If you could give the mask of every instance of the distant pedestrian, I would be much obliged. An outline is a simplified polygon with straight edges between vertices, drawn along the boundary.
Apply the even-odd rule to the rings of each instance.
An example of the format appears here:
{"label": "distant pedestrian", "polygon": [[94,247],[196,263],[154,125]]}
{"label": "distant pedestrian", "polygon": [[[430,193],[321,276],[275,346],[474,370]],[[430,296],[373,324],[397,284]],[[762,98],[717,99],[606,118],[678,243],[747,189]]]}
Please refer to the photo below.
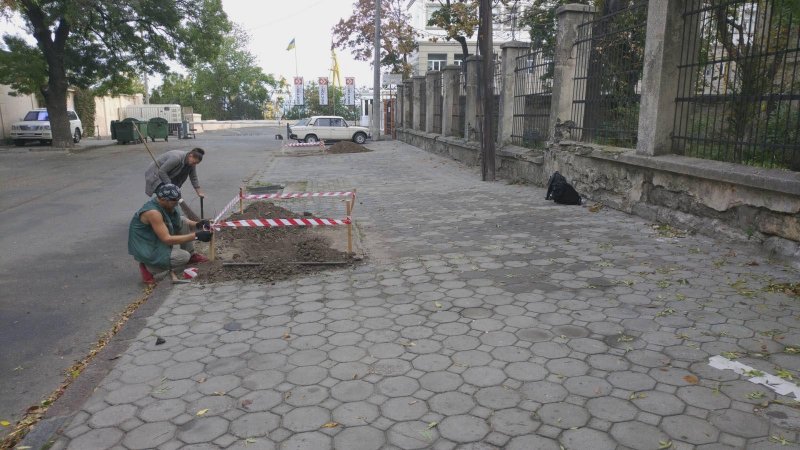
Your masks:
{"label": "distant pedestrian", "polygon": [[143,282],[147,284],[155,284],[153,273],[169,271],[173,282],[182,282],[174,272],[189,264],[209,261],[205,256],[194,252],[194,240],[211,241],[212,233],[209,220],[196,222],[182,216],[179,208],[176,208],[181,197],[180,189],[175,184],[162,184],[155,191],[156,195],[147,202],[134,214],[129,226],[128,251],[138,263]]}
{"label": "distant pedestrian", "polygon": [[188,177],[199,198],[202,198],[206,196],[200,188],[196,171],[196,167],[203,159],[205,152],[202,148],[195,148],[190,151],[173,150],[164,153],[156,158],[157,165],[154,161],[148,168],[145,175],[146,179],[146,184],[145,191],[147,196],[153,196],[160,184],[173,184],[180,188]]}

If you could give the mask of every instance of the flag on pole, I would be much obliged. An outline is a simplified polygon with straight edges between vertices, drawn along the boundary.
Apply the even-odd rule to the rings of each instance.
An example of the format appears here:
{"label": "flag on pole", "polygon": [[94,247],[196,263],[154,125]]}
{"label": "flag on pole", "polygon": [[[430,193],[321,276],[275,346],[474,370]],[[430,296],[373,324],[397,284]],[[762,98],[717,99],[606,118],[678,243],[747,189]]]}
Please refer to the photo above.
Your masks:
{"label": "flag on pole", "polygon": [[331,70],[332,72],[332,79],[333,85],[341,88],[341,82],[340,69],[337,56],[333,47],[331,49],[333,65]]}
{"label": "flag on pole", "polygon": [[291,50],[295,48],[295,38],[293,38],[288,45],[286,49],[287,51]]}

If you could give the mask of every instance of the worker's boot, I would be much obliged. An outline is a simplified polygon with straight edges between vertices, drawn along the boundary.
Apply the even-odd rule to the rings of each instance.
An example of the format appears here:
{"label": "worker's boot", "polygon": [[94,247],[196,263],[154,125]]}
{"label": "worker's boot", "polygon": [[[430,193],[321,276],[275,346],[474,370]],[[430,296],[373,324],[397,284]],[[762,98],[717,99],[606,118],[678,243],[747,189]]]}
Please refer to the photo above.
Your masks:
{"label": "worker's boot", "polygon": [[139,268],[142,279],[143,282],[148,285],[153,285],[155,284],[155,280],[152,274],[146,267],[143,263],[139,263]]}
{"label": "worker's boot", "polygon": [[204,263],[209,261],[209,259],[203,255],[198,253],[193,253],[188,261],[188,264],[195,264]]}

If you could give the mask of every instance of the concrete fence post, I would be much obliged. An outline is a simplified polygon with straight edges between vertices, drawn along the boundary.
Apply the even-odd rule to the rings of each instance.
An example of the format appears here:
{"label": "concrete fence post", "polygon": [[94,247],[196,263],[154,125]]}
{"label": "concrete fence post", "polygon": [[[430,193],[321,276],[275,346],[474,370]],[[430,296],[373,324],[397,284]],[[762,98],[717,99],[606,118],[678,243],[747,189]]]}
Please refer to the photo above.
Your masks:
{"label": "concrete fence post", "polygon": [[426,102],[425,128],[423,129],[428,133],[432,133],[434,129],[434,121],[435,95],[438,95],[435,91],[435,78],[441,75],[439,71],[428,71],[425,76]]}
{"label": "concrete fence post", "polygon": [[697,36],[697,13],[687,20],[693,20],[693,24],[685,24],[681,9],[686,2],[678,0],[664,0],[648,3],[648,9],[643,77],[641,81],[641,95],[636,154],[653,156],[671,153],[671,138],[676,107],[675,99],[679,96],[679,67],[684,40],[689,40],[690,36],[684,36],[684,25],[695,26],[692,36]]}
{"label": "concrete fence post", "polygon": [[412,96],[413,108],[412,129],[417,130],[424,130],[424,124],[420,124],[423,108],[427,107],[422,102],[422,91],[424,88],[425,76],[412,76],[413,89]]}
{"label": "concrete fence post", "polygon": [[[576,95],[573,79],[576,75],[577,57],[577,49],[573,46],[578,35],[578,26],[590,20],[595,10],[593,6],[578,4],[568,4],[558,8],[556,12],[557,21],[556,42],[554,52],[554,62],[553,85],[551,100],[551,106],[549,122],[549,137],[552,141],[554,137],[556,120],[569,121],[572,113],[572,102]],[[581,64],[585,71],[585,64]]]}
{"label": "concrete fence post", "polygon": [[477,128],[477,123],[478,87],[478,73],[481,63],[482,57],[478,55],[473,55],[466,58],[467,69],[466,82],[466,98],[465,117],[464,138],[469,141],[472,133],[470,131]]}
{"label": "concrete fence post", "polygon": [[526,52],[530,48],[530,44],[517,41],[510,41],[501,45],[502,64],[501,71],[502,86],[500,86],[500,97],[498,127],[497,143],[501,146],[511,141],[511,137],[513,132],[515,97],[517,94],[516,90],[515,73],[517,58]]}
{"label": "concrete fence post", "polygon": [[460,89],[459,84],[460,66],[454,65],[449,65],[444,67],[442,85],[443,89],[442,98],[442,136],[453,136],[457,134],[457,124],[454,123],[453,118],[454,114],[457,113],[459,93]]}
{"label": "concrete fence post", "polygon": [[403,81],[403,127],[406,129],[413,129],[413,83],[411,79],[407,79]]}

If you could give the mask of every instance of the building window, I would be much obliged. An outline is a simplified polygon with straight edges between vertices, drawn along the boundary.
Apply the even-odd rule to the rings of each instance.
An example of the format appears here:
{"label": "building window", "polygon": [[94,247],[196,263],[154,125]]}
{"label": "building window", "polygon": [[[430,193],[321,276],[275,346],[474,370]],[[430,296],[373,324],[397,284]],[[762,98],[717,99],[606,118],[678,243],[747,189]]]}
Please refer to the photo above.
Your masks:
{"label": "building window", "polygon": [[442,70],[445,66],[447,62],[447,54],[429,54],[428,57],[428,68],[427,66],[428,71],[438,71]]}
{"label": "building window", "polygon": [[427,25],[429,22],[434,12],[439,10],[441,7],[441,5],[434,5],[428,4],[426,10],[426,20],[425,24],[426,28],[431,29],[440,29],[440,27]]}
{"label": "building window", "polygon": [[464,57],[462,53],[456,53],[458,54],[454,54],[453,60],[453,64],[461,67],[464,62]]}

